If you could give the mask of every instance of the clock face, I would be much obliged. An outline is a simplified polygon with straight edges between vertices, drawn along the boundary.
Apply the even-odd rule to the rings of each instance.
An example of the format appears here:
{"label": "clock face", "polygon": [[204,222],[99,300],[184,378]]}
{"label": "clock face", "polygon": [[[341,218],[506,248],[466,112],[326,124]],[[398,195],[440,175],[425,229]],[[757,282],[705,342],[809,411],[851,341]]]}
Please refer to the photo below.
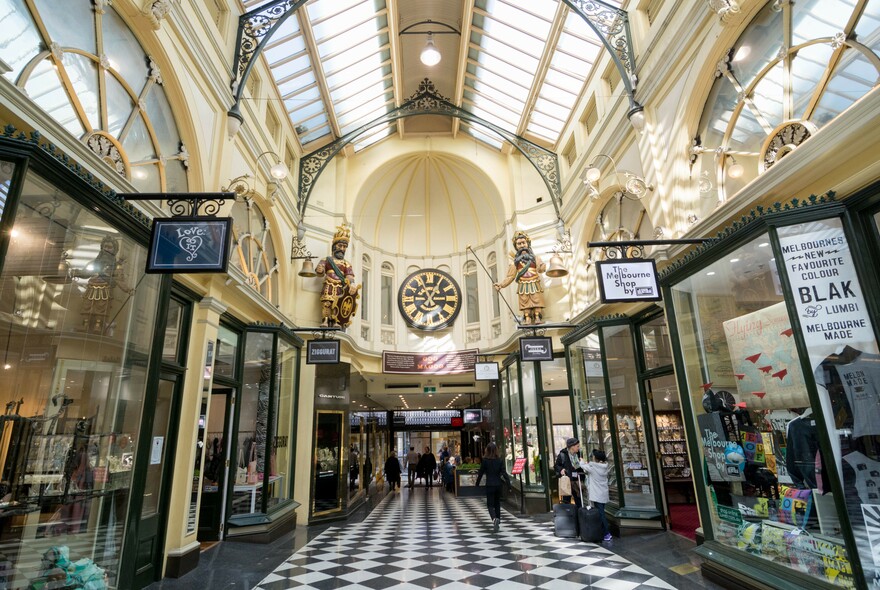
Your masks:
{"label": "clock face", "polygon": [[461,292],[458,284],[448,273],[435,269],[424,269],[411,273],[401,285],[398,294],[398,304],[401,314],[408,325],[414,328],[424,330],[439,330],[451,325],[461,309]]}

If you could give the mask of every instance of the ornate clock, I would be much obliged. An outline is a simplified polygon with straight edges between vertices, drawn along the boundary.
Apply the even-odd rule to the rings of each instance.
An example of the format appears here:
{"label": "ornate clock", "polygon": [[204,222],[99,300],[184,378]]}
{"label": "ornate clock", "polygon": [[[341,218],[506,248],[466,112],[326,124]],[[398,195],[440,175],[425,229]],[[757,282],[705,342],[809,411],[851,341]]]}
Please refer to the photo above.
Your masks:
{"label": "ornate clock", "polygon": [[443,329],[453,323],[461,308],[461,291],[459,286],[449,274],[436,269],[422,269],[410,274],[400,286],[398,294],[398,307],[406,323],[413,328],[429,331]]}

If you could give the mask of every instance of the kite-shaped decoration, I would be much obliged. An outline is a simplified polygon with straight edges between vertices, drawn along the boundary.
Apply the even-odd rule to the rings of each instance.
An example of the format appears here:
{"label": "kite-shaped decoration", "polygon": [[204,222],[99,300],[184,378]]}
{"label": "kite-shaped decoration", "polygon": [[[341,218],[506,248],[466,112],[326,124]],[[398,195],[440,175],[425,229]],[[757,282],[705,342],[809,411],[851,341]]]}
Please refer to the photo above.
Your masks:
{"label": "kite-shaped decoration", "polygon": [[759,367],[759,370],[767,374],[772,370],[772,366],[771,365],[767,365],[769,366]]}
{"label": "kite-shaped decoration", "polygon": [[777,377],[782,381],[788,373],[787,369],[783,369],[773,374],[772,373],[772,377]]}
{"label": "kite-shaped decoration", "polygon": [[737,379],[741,381],[742,380],[745,378],[746,374],[742,373],[738,373],[740,374],[734,374]]}
{"label": "kite-shaped decoration", "polygon": [[708,383],[704,383],[702,386],[702,387],[704,391],[707,391],[712,387],[713,383],[714,382],[710,382]]}
{"label": "kite-shaped decoration", "polygon": [[787,328],[789,329],[784,330],[779,334],[784,336],[791,337],[793,333],[793,329],[791,328]]}
{"label": "kite-shaped decoration", "polygon": [[767,392],[752,392],[752,395],[754,395],[762,399],[765,397],[766,393]]}
{"label": "kite-shaped decoration", "polygon": [[757,354],[746,357],[746,361],[747,360],[753,363],[753,364],[757,362],[758,358],[760,357],[762,353],[757,353]]}

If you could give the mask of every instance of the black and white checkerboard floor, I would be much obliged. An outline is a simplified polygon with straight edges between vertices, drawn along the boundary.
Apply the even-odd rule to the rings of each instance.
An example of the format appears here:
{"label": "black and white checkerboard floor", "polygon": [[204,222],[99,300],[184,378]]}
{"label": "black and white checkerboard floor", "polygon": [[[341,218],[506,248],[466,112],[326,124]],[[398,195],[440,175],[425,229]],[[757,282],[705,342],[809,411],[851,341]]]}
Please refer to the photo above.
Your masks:
{"label": "black and white checkerboard floor", "polygon": [[495,534],[483,498],[458,498],[440,491],[417,488],[389,495],[362,523],[330,528],[294,554],[261,582],[254,590],[314,589],[319,590],[376,590],[393,588],[399,590],[474,590],[478,588],[497,590],[525,590],[529,589],[568,590],[591,588],[606,590],[641,590],[674,589],[670,585],[604,547],[575,540],[556,538],[548,525],[527,519],[518,519],[503,511],[501,529]]}

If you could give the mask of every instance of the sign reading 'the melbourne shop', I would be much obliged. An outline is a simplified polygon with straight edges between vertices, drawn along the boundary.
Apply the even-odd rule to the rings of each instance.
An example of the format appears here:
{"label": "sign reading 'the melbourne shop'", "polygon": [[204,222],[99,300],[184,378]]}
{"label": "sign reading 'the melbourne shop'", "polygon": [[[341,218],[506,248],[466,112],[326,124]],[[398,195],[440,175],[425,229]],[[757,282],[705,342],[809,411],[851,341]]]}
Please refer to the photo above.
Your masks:
{"label": "sign reading 'the melbourne shop'", "polygon": [[600,296],[602,303],[638,301],[657,301],[661,299],[656,267],[654,260],[631,259],[627,260],[607,260],[597,262],[597,269],[599,277]]}
{"label": "sign reading 'the melbourne shop'", "polygon": [[154,218],[153,223],[146,273],[222,273],[227,271],[232,218],[200,217],[174,217],[172,218]]}

